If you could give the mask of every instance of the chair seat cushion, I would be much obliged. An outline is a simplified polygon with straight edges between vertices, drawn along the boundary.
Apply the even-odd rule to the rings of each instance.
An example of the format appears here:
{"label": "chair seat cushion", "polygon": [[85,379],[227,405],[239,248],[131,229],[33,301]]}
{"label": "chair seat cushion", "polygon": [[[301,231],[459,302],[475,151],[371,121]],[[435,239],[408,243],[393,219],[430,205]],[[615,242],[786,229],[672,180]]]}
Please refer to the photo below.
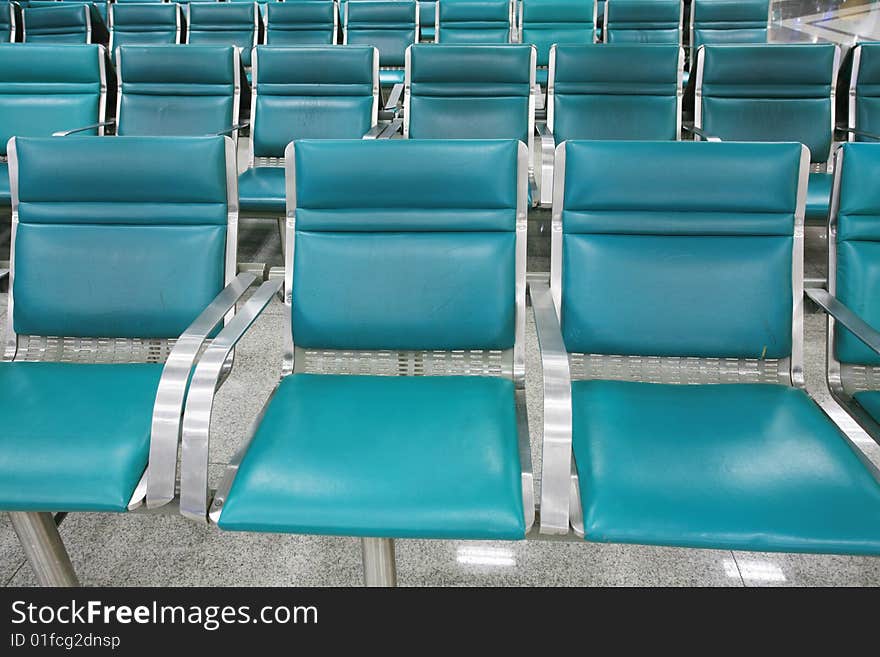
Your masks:
{"label": "chair seat cushion", "polygon": [[405,71],[402,69],[380,69],[379,74],[380,84],[383,86],[391,86],[395,84],[403,84],[404,82]]}
{"label": "chair seat cushion", "polygon": [[833,174],[813,172],[809,176],[805,218],[807,222],[814,223],[823,223],[827,222],[829,211],[831,191],[833,178]]}
{"label": "chair seat cushion", "polygon": [[8,168],[8,163],[2,162],[0,165],[0,203],[7,205],[11,205],[11,192]]}
{"label": "chair seat cushion", "polygon": [[880,422],[880,391],[863,391],[854,393],[855,399],[874,420]]}
{"label": "chair seat cushion", "polygon": [[217,524],[223,529],[360,536],[481,539],[520,539],[525,536],[514,389],[510,381],[498,378],[464,377],[398,377],[296,374],[285,377],[271,400],[237,473]]}
{"label": "chair seat cushion", "polygon": [[241,212],[248,212],[273,213],[283,216],[286,212],[285,183],[285,167],[252,167],[239,176],[239,202]]}
{"label": "chair seat cushion", "polygon": [[148,462],[152,413],[162,364],[95,364],[0,362],[0,472],[0,509],[8,511],[124,511]]}
{"label": "chair seat cushion", "polygon": [[573,447],[578,469],[586,539],[596,541],[770,551],[880,554],[880,486],[849,446],[837,428],[803,391],[773,384],[673,385],[612,381],[582,381],[573,383]]}

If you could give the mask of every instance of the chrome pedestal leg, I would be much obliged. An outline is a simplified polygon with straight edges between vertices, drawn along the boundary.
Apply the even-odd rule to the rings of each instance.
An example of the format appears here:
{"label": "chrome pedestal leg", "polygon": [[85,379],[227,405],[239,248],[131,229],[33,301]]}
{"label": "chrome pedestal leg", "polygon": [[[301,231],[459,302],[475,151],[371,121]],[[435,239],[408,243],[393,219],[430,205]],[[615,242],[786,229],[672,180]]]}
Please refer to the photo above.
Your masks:
{"label": "chrome pedestal leg", "polygon": [[67,552],[60,537],[54,517],[51,513],[23,512],[9,512],[9,517],[30,565],[36,575],[39,584],[43,586],[71,587],[80,586]]}
{"label": "chrome pedestal leg", "polygon": [[362,552],[365,587],[397,587],[396,564],[393,539],[381,538],[362,538]]}

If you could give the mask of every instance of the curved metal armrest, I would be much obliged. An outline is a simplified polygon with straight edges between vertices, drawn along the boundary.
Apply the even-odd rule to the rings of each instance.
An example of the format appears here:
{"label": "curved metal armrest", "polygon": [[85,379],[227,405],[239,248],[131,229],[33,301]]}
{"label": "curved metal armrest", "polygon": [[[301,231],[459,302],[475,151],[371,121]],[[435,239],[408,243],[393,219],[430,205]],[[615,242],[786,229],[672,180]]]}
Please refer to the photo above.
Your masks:
{"label": "curved metal armrest", "polygon": [[540,159],[538,163],[539,168],[540,182],[539,188],[540,192],[540,205],[544,206],[548,206],[552,204],[553,179],[554,172],[555,156],[555,138],[552,132],[545,123],[536,124],[536,132],[540,139]]}
{"label": "curved metal armrest", "polygon": [[249,121],[244,121],[237,124],[235,124],[225,129],[214,134],[217,136],[221,136],[228,135],[232,133],[245,128],[249,126]]}
{"label": "curved metal armrest", "polygon": [[571,382],[569,362],[552,296],[547,282],[529,280],[529,289],[534,313],[542,363],[544,404],[544,417],[542,451],[542,477],[539,532],[545,534],[566,534],[569,530],[569,502],[571,480],[572,444],[572,415]]}
{"label": "curved metal armrest", "polygon": [[841,132],[853,134],[857,136],[877,141],[880,141],[880,135],[847,127],[848,126],[837,125],[839,126],[835,126],[836,130]]}
{"label": "curved metal armrest", "polygon": [[841,302],[825,290],[818,288],[809,288],[805,290],[807,296],[866,345],[876,353],[880,354],[880,333],[868,324]]}
{"label": "curved metal armrest", "polygon": [[383,109],[386,111],[397,112],[399,102],[404,90],[404,84],[398,83],[393,85]]}
{"label": "curved metal armrest", "polygon": [[691,133],[700,138],[710,142],[720,142],[723,141],[719,138],[708,134],[701,129],[691,125],[683,124],[682,129],[686,132]]}
{"label": "curved metal armrest", "polygon": [[182,426],[181,483],[180,511],[185,517],[202,522],[207,521],[209,435],[210,423],[215,393],[224,363],[229,354],[281,287],[283,280],[271,280],[262,284],[248,301],[212,342],[199,361],[192,378],[186,400]]}
{"label": "curved metal armrest", "polygon": [[69,130],[53,132],[52,137],[63,137],[82,132],[103,127],[111,126],[116,124],[115,120],[109,120]]}
{"label": "curved metal armrest", "polygon": [[156,508],[173,501],[175,492],[177,456],[180,433],[181,414],[193,364],[203,343],[211,332],[241,297],[256,278],[252,273],[241,273],[211,302],[177,340],[167,359],[158,385],[152,420],[146,498],[147,508]]}

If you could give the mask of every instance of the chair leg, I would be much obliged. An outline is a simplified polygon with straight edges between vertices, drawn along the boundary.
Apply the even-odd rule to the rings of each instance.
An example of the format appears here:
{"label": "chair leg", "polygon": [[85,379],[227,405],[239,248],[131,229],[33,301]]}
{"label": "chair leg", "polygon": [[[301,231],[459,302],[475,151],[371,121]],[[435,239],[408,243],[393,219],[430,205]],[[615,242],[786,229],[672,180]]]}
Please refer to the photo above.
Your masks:
{"label": "chair leg", "polygon": [[362,552],[365,587],[397,587],[395,551],[393,539],[375,538],[362,538]]}
{"label": "chair leg", "polygon": [[10,512],[9,516],[27,559],[41,586],[72,587],[79,586],[79,582],[61,538],[54,518],[51,513],[21,512]]}

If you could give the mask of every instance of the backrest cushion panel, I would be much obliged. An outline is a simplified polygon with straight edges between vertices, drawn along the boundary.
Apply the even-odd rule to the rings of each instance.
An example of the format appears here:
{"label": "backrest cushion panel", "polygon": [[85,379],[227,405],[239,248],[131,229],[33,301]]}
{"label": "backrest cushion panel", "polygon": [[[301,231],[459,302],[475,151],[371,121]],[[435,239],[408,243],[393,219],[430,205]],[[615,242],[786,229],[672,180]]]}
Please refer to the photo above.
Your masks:
{"label": "backrest cushion panel", "polygon": [[467,44],[508,43],[510,35],[510,6],[508,0],[446,0],[438,4],[440,30],[438,43],[447,44]]}
{"label": "backrest cushion panel", "polygon": [[77,44],[88,44],[88,7],[78,4],[47,3],[46,5],[24,7],[22,13],[24,25],[24,37],[26,42],[34,43]]}
{"label": "backrest cushion panel", "polygon": [[522,43],[535,45],[537,49],[537,66],[548,66],[550,47],[554,44],[585,44],[593,42],[593,10],[592,3],[575,0],[526,0],[522,7]]}
{"label": "backrest cushion panel", "polygon": [[770,0],[694,0],[692,5],[694,38],[692,45],[694,51],[703,44],[722,43],[766,43],[767,37]]}
{"label": "backrest cushion panel", "polygon": [[266,43],[270,45],[285,45],[332,44],[334,35],[334,21],[336,9],[333,0],[297,0],[296,2],[278,3],[271,3],[267,5]]}
{"label": "backrest cushion panel", "polygon": [[188,5],[187,43],[195,45],[236,45],[240,50],[240,56],[243,66],[250,66],[251,51],[256,43],[256,7],[254,3],[228,3],[196,2]]}
{"label": "backrest cushion panel", "polygon": [[403,67],[406,48],[416,41],[416,2],[409,0],[396,0],[394,1],[346,2],[344,6],[347,13],[347,43],[354,45],[369,45],[379,49],[381,66]]}
{"label": "backrest cushion panel", "polygon": [[658,43],[681,44],[681,4],[680,0],[612,0],[605,5],[607,27],[604,36],[606,43]]}
{"label": "backrest cushion panel", "polygon": [[[857,129],[875,135],[880,134],[880,43],[867,43],[859,45],[860,55],[860,62],[856,87],[856,120],[855,125]],[[857,138],[858,141],[876,142],[877,141],[867,138]]]}

